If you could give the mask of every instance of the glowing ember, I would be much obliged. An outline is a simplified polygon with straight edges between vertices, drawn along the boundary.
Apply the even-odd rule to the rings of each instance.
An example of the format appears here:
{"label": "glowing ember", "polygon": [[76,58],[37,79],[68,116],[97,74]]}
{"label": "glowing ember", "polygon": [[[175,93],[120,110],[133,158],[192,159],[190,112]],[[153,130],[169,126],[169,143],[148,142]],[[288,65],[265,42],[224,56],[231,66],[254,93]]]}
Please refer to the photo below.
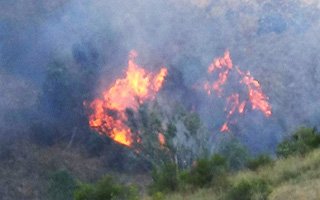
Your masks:
{"label": "glowing ember", "polygon": [[[218,58],[213,60],[213,62],[209,65],[208,70],[208,74],[218,73],[218,78],[212,84],[210,81],[206,81],[203,88],[210,96],[214,91],[218,97],[222,97],[226,98],[226,105],[225,109],[226,115],[226,122],[222,126],[220,130],[222,132],[226,132],[230,131],[229,124],[230,120],[236,113],[240,114],[244,113],[246,108],[249,103],[251,104],[253,110],[260,110],[266,117],[270,117],[272,114],[272,110],[271,106],[268,101],[268,97],[262,91],[260,83],[248,72],[244,73],[238,67],[234,71],[232,59],[231,60],[230,51],[226,51],[223,57]],[[229,77],[229,75],[235,71],[241,79],[240,83],[245,85],[248,91],[248,97],[246,97],[242,100],[239,92],[235,92],[230,95],[223,94],[223,86],[227,84]]]}
{"label": "glowing ember", "polygon": [[220,131],[223,132],[229,132],[230,130],[227,122],[225,122],[221,128]]}
{"label": "glowing ember", "polygon": [[117,79],[111,87],[103,92],[102,98],[97,98],[90,103],[90,108],[92,109],[92,113],[89,117],[89,125],[100,134],[106,135],[115,141],[126,146],[131,146],[133,142],[137,142],[141,139],[138,138],[134,141],[130,128],[126,125],[127,117],[125,112],[128,107],[136,111],[141,103],[147,100],[153,99],[162,86],[167,73],[167,68],[163,67],[158,74],[155,74],[147,72],[134,61],[138,54],[134,51],[131,51],[129,56],[128,67],[124,78]]}
{"label": "glowing ember", "polygon": [[159,133],[158,136],[158,140],[160,145],[163,146],[165,145],[166,141],[166,140],[165,136],[161,133]]}

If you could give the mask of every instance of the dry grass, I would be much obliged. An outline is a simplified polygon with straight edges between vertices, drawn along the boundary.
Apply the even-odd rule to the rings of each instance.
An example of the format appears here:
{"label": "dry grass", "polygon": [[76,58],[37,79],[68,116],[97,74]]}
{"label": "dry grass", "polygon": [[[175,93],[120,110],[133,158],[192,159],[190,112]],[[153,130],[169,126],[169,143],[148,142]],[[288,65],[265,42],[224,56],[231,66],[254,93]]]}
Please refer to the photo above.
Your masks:
{"label": "dry grass", "polygon": [[286,183],[282,185],[275,189],[269,197],[272,200],[288,200],[286,199],[295,200],[319,200],[320,196],[320,179],[316,179],[312,180],[308,180],[296,183]]}
{"label": "dry grass", "polygon": [[[289,199],[298,200],[318,200],[320,196],[320,148],[310,153],[304,157],[299,156],[289,157],[291,158],[277,160],[273,165],[264,167],[255,172],[251,171],[242,171],[234,175],[229,177],[230,183],[236,183],[244,179],[252,180],[254,178],[261,178],[268,181],[272,187],[272,192],[269,196],[269,199],[276,200],[285,200]],[[218,195],[211,189],[202,189],[192,193],[177,193],[166,196],[165,200],[211,200],[220,199]],[[145,197],[144,200],[150,200],[153,198]]]}
{"label": "dry grass", "polygon": [[[190,192],[178,193],[170,194],[166,196],[165,196],[163,200],[215,200],[219,199],[219,195],[215,194],[217,193],[211,189],[200,189],[192,193]],[[142,198],[144,199],[142,200],[153,200],[151,197],[147,196],[146,196]],[[158,200],[157,198],[156,200]]]}

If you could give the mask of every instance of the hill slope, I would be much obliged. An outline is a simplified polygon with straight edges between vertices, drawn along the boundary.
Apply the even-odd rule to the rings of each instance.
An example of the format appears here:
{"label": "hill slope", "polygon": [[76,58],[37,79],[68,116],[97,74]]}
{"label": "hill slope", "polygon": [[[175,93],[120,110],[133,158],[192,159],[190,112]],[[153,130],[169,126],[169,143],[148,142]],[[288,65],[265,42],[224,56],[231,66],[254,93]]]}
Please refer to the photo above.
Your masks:
{"label": "hill slope", "polygon": [[[299,200],[303,199],[314,200],[319,199],[320,195],[320,148],[303,157],[301,156],[296,156],[285,159],[279,159],[271,166],[266,166],[261,168],[257,171],[241,171],[234,175],[229,177],[231,184],[236,184],[243,180],[250,180],[254,178],[258,178],[270,182],[271,186],[271,192],[268,197],[268,199],[275,200],[285,200],[289,199],[294,200]],[[219,194],[211,188],[199,190],[193,193],[179,193],[171,194],[165,198],[169,200],[195,200],[220,199],[227,194],[223,193]],[[252,199],[262,199],[258,196]]]}

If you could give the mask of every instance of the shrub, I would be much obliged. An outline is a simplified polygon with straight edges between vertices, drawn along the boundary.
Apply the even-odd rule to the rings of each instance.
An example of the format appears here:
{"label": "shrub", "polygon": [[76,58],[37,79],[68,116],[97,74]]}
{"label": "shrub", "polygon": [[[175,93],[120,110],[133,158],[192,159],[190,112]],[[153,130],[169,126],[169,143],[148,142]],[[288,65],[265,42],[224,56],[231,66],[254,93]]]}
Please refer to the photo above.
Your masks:
{"label": "shrub", "polygon": [[94,185],[88,184],[80,184],[78,188],[76,190],[74,194],[74,199],[77,200],[114,200],[118,199],[125,200],[138,200],[138,194],[137,189],[133,186],[126,186],[115,183],[113,179],[109,176],[106,176],[103,178],[95,184]]}
{"label": "shrub", "polygon": [[285,157],[285,158],[291,155],[303,155],[308,152],[315,148],[319,147],[320,143],[320,136],[316,129],[315,129],[303,127],[299,129],[291,136],[291,137],[285,140],[277,146],[276,152],[278,157]]}
{"label": "shrub", "polygon": [[157,192],[171,192],[177,190],[178,186],[178,180],[177,167],[176,165],[171,163],[172,164],[166,164],[163,166],[159,168],[154,168],[152,175],[153,182],[150,186],[150,192],[153,194]]}
{"label": "shrub", "polygon": [[226,165],[226,161],[222,156],[218,155],[214,155],[211,159],[199,159],[195,164],[188,175],[185,178],[188,183],[195,187],[202,187],[211,185],[214,181],[217,185],[219,181],[215,181],[220,179],[223,175],[224,176],[227,168]]}
{"label": "shrub", "polygon": [[228,197],[225,199],[232,200],[266,200],[271,191],[270,186],[267,182],[262,179],[250,178],[248,179],[242,179],[238,182],[232,185],[226,197]]}
{"label": "shrub", "polygon": [[157,192],[152,195],[152,200],[164,200],[165,199],[165,195],[161,192]]}
{"label": "shrub", "polygon": [[95,195],[95,190],[94,186],[89,184],[81,183],[75,191],[74,194],[74,199],[77,200],[95,200],[97,199],[93,199]]}
{"label": "shrub", "polygon": [[257,170],[259,167],[272,164],[273,162],[272,158],[270,156],[266,155],[259,155],[258,157],[249,159],[248,164],[247,162],[247,167],[252,170]]}
{"label": "shrub", "polygon": [[49,182],[48,195],[50,200],[60,200],[62,199],[69,200],[73,199],[73,193],[76,187],[76,184],[74,178],[66,171],[62,170],[54,173],[49,177]]}
{"label": "shrub", "polygon": [[227,141],[222,144],[219,150],[220,154],[224,157],[225,157],[227,164],[228,168],[232,170],[239,170],[244,168],[245,167],[248,160],[248,154],[247,150],[238,140],[233,138],[233,139]]}

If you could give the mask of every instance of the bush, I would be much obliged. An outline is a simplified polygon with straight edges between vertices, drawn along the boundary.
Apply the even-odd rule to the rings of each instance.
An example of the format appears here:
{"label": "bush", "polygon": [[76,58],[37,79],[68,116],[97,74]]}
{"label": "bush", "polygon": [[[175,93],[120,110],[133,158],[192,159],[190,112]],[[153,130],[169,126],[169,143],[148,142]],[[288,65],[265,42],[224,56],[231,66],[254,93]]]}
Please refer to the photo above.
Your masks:
{"label": "bush", "polygon": [[259,157],[249,159],[248,164],[247,162],[247,167],[252,170],[257,170],[259,167],[272,164],[273,162],[272,158],[270,156],[266,155],[262,155],[258,156]]}
{"label": "bush", "polygon": [[76,184],[74,178],[66,171],[62,170],[54,173],[49,177],[49,182],[48,195],[50,200],[59,200],[63,199],[65,200],[69,200],[73,199],[73,193],[76,187]]}
{"label": "bush", "polygon": [[315,148],[319,147],[320,143],[320,136],[316,129],[315,129],[303,127],[299,129],[291,136],[291,137],[285,140],[277,146],[276,152],[278,157],[285,157],[285,158],[291,155],[303,155],[308,152]]}
{"label": "bush", "polygon": [[153,194],[157,192],[170,192],[174,191],[178,189],[178,181],[177,166],[174,164],[165,164],[165,165],[159,168],[154,168],[152,175],[153,182],[150,186],[150,192]]}
{"label": "bush", "polygon": [[106,176],[103,178],[95,184],[94,185],[88,184],[80,184],[78,188],[76,190],[74,194],[74,199],[77,200],[114,200],[118,199],[125,200],[138,200],[138,193],[136,188],[132,186],[126,186],[115,183],[113,179],[109,176]]}
{"label": "bush", "polygon": [[225,177],[227,169],[227,166],[226,161],[222,156],[218,155],[214,155],[211,159],[199,159],[195,164],[188,175],[184,175],[186,181],[190,184],[195,187],[201,187],[208,186],[212,184],[218,185],[217,186],[223,182],[222,177]]}
{"label": "bush", "polygon": [[164,200],[165,199],[165,195],[161,192],[157,192],[152,195],[152,200]]}
{"label": "bush", "polygon": [[266,200],[271,191],[270,185],[265,181],[261,179],[251,178],[249,179],[243,179],[236,183],[232,185],[227,195],[227,200]]}
{"label": "bush", "polygon": [[224,157],[225,157],[227,164],[228,168],[235,171],[238,170],[243,169],[246,165],[248,161],[249,156],[248,155],[247,149],[236,139],[232,138],[232,139],[227,141],[222,144],[219,150],[220,154]]}
{"label": "bush", "polygon": [[153,182],[150,187],[150,193],[157,197],[157,193],[164,193],[171,192],[179,190],[184,190],[188,189],[199,188],[213,185],[217,188],[222,188],[226,186],[227,180],[227,166],[226,161],[221,155],[215,155],[209,159],[207,158],[200,159],[196,161],[190,170],[185,170],[178,173],[177,166],[174,164],[167,164],[159,168],[155,168],[152,174]]}

